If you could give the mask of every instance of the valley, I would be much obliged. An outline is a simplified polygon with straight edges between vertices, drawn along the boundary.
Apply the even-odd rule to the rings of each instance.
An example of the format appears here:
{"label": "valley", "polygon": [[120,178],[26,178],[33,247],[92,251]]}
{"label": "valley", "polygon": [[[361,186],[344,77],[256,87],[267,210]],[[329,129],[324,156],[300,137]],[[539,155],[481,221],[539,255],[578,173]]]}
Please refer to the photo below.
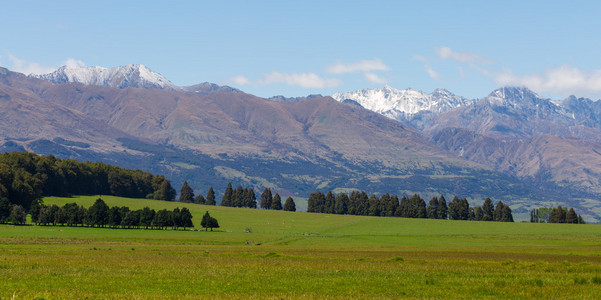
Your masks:
{"label": "valley", "polygon": [[[427,94],[413,90],[400,91],[392,88],[335,94],[333,98],[314,95],[304,98],[283,98],[263,99],[232,88],[205,83],[188,87],[178,87],[140,64],[116,68],[62,68],[47,76],[29,77],[3,69],[0,75],[0,91],[5,102],[0,147],[4,151],[27,151],[84,161],[100,161],[164,174],[178,186],[187,179],[198,192],[206,191],[209,186],[225,186],[227,182],[251,186],[258,190],[269,187],[286,196],[306,197],[315,190],[364,190],[370,193],[419,194],[426,198],[442,194],[468,197],[475,206],[488,197],[510,203],[519,219],[524,218],[531,208],[562,204],[575,207],[590,221],[597,221],[601,213],[601,203],[597,200],[601,192],[601,157],[595,152],[599,145],[595,109],[586,121],[584,114],[574,112],[577,107],[593,107],[595,102],[570,97],[564,107],[524,89],[503,88],[480,100],[469,100],[444,90]],[[20,124],[15,131],[11,124]],[[582,119],[571,118],[578,114]]]}

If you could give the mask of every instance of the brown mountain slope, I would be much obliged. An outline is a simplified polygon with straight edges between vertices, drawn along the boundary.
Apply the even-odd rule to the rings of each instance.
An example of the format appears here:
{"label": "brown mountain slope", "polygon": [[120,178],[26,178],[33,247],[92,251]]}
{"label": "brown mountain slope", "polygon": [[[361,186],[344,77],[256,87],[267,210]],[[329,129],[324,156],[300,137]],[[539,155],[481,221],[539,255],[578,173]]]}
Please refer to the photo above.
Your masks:
{"label": "brown mountain slope", "polygon": [[594,142],[548,134],[520,139],[499,140],[478,134],[465,129],[455,128],[446,128],[435,135],[432,140],[442,147],[449,150],[466,159],[488,165],[497,169],[540,184],[554,182],[560,186],[579,189],[585,192],[601,193],[601,144]]}
{"label": "brown mountain slope", "polygon": [[467,166],[479,169],[483,167],[458,158],[429,144],[416,130],[372,112],[350,105],[342,104],[328,97],[316,98],[304,101],[289,103],[270,101],[242,93],[213,93],[206,95],[192,95],[179,92],[131,88],[121,90],[101,87],[85,87],[78,84],[63,84],[49,87],[40,95],[49,101],[73,108],[133,135],[150,139],[158,143],[171,145],[181,148],[199,150],[206,154],[253,155],[283,159],[290,157],[303,157],[310,160],[323,159],[330,161],[336,158],[354,161],[377,162],[389,167],[412,169],[423,167],[434,168],[443,165]]}
{"label": "brown mountain slope", "polygon": [[125,149],[117,139],[122,138],[128,138],[132,136],[113,128],[100,121],[88,117],[81,113],[60,105],[41,100],[36,94],[25,89],[16,89],[0,83],[0,140],[17,142],[27,149],[30,142],[45,140],[61,139],[82,144],[78,144],[96,152],[117,152]]}

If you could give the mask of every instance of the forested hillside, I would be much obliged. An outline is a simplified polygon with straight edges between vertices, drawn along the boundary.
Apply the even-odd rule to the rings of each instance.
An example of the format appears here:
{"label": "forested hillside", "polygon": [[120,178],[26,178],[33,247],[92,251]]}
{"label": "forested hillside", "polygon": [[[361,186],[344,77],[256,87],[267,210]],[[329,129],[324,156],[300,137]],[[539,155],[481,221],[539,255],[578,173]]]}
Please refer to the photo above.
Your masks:
{"label": "forested hillside", "polygon": [[163,176],[153,174],[139,170],[133,170],[125,169],[103,163],[87,162],[83,163],[70,159],[59,159],[51,155],[47,156],[40,156],[32,153],[22,152],[0,153],[0,198],[8,198],[12,204],[20,205],[27,209],[31,206],[32,202],[43,196],[61,196],[93,194],[98,195],[111,195],[136,198],[148,198],[173,201],[175,196],[175,191],[172,187],[170,181]]}

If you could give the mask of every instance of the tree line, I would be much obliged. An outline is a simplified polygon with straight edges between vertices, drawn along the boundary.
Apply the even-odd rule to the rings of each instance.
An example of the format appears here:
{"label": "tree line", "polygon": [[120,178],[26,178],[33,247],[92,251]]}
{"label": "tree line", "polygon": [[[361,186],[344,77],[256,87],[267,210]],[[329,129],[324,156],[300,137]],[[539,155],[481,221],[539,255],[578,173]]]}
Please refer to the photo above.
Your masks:
{"label": "tree line", "polygon": [[111,195],[134,198],[146,198],[171,201],[175,199],[176,192],[172,187],[170,181],[163,176],[156,175],[138,170],[125,169],[103,163],[81,162],[70,159],[58,159],[52,155],[44,156],[26,152],[0,153],[0,198],[6,197],[12,204],[19,205],[28,210],[33,202],[44,196],[97,195]]}
{"label": "tree line", "polygon": [[[260,202],[258,204],[256,194],[252,188],[244,188],[240,185],[234,190],[231,182],[229,182],[223,194],[222,200],[220,206],[233,207],[253,208],[256,209],[259,204],[261,209],[268,209],[290,211],[296,211],[296,206],[292,197],[288,197],[283,206],[281,196],[277,193],[273,195],[270,188],[265,188],[262,193]],[[215,205],[214,199],[215,195],[211,186],[210,188],[205,202],[194,201],[194,203],[213,205]],[[191,195],[184,198],[185,199],[190,199],[194,195],[192,189],[187,186],[187,182],[184,182],[184,186],[182,186],[182,191],[186,188],[186,195]],[[209,196],[210,196],[212,200],[209,204]],[[180,195],[180,202],[182,198]]]}
{"label": "tree line", "polygon": [[63,206],[51,205],[45,205],[40,201],[33,204],[30,212],[32,222],[37,225],[46,226],[50,225],[55,226],[71,226],[75,227],[80,226],[137,229],[166,229],[193,228],[192,215],[186,207],[182,208],[176,208],[172,211],[165,209],[157,211],[148,207],[137,210],[132,210],[126,206],[119,207],[117,206],[110,207],[99,197],[89,209],[74,203],[67,203]]}
{"label": "tree line", "polygon": [[188,184],[186,179],[180,189],[180,193],[179,202],[188,203],[202,204],[207,205],[216,205],[215,193],[211,185],[205,198],[201,193],[197,196],[194,195],[194,191]]}
{"label": "tree line", "polygon": [[354,191],[349,194],[343,193],[336,195],[331,190],[326,194],[319,192],[310,193],[307,211],[316,213],[340,214],[374,216],[417,218],[445,219],[458,220],[491,221],[508,222],[513,222],[512,210],[500,200],[494,207],[491,198],[486,198],[482,207],[470,207],[467,199],[456,196],[448,205],[444,196],[434,197],[427,203],[416,193],[410,198],[404,196],[399,200],[398,196],[386,193],[379,197],[374,194],[368,196],[365,192]]}
{"label": "tree line", "polygon": [[577,214],[573,208],[568,209],[560,205],[556,208],[550,207],[546,207],[530,210],[530,223],[558,223],[581,224],[587,224],[584,220],[581,215]]}

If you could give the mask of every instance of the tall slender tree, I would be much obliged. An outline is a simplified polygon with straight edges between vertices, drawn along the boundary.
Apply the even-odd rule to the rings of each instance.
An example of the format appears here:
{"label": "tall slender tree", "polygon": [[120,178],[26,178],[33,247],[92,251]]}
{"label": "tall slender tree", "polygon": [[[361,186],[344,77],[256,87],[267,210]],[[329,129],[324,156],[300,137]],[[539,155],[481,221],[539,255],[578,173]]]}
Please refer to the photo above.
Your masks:
{"label": "tall slender tree", "polygon": [[343,215],[343,214],[347,214],[348,208],[348,204],[349,200],[347,195],[344,193],[340,193],[336,198],[335,209],[335,213]]}
{"label": "tall slender tree", "polygon": [[224,193],[223,198],[222,196],[221,206],[232,206],[233,189],[232,186],[231,182],[229,182]]}
{"label": "tall slender tree", "polygon": [[503,209],[504,205],[502,201],[498,201],[498,202],[493,212],[493,220],[497,222],[499,222],[502,220],[503,214]]}
{"label": "tall slender tree", "polygon": [[484,221],[493,221],[494,218],[493,213],[493,204],[490,198],[487,197],[484,202],[482,206],[482,216],[481,220]]}
{"label": "tall slender tree", "polygon": [[438,219],[445,219],[445,221],[448,217],[448,209],[445,197],[442,194],[439,198],[439,202],[438,213],[437,212]]}
{"label": "tall slender tree", "polygon": [[429,202],[429,205],[427,210],[428,214],[428,218],[433,219],[438,219],[439,202],[437,197],[433,197]]}
{"label": "tall slender tree", "polygon": [[502,214],[501,221],[504,222],[514,222],[511,209],[510,208],[508,205],[504,205],[502,210]]}
{"label": "tall slender tree", "polygon": [[332,191],[328,191],[327,196],[326,194],[323,212],[325,213],[332,214],[335,212],[335,197]]}
{"label": "tall slender tree", "polygon": [[216,205],[216,202],[215,193],[212,187],[211,185],[208,191],[205,200],[205,204],[208,205]]}

